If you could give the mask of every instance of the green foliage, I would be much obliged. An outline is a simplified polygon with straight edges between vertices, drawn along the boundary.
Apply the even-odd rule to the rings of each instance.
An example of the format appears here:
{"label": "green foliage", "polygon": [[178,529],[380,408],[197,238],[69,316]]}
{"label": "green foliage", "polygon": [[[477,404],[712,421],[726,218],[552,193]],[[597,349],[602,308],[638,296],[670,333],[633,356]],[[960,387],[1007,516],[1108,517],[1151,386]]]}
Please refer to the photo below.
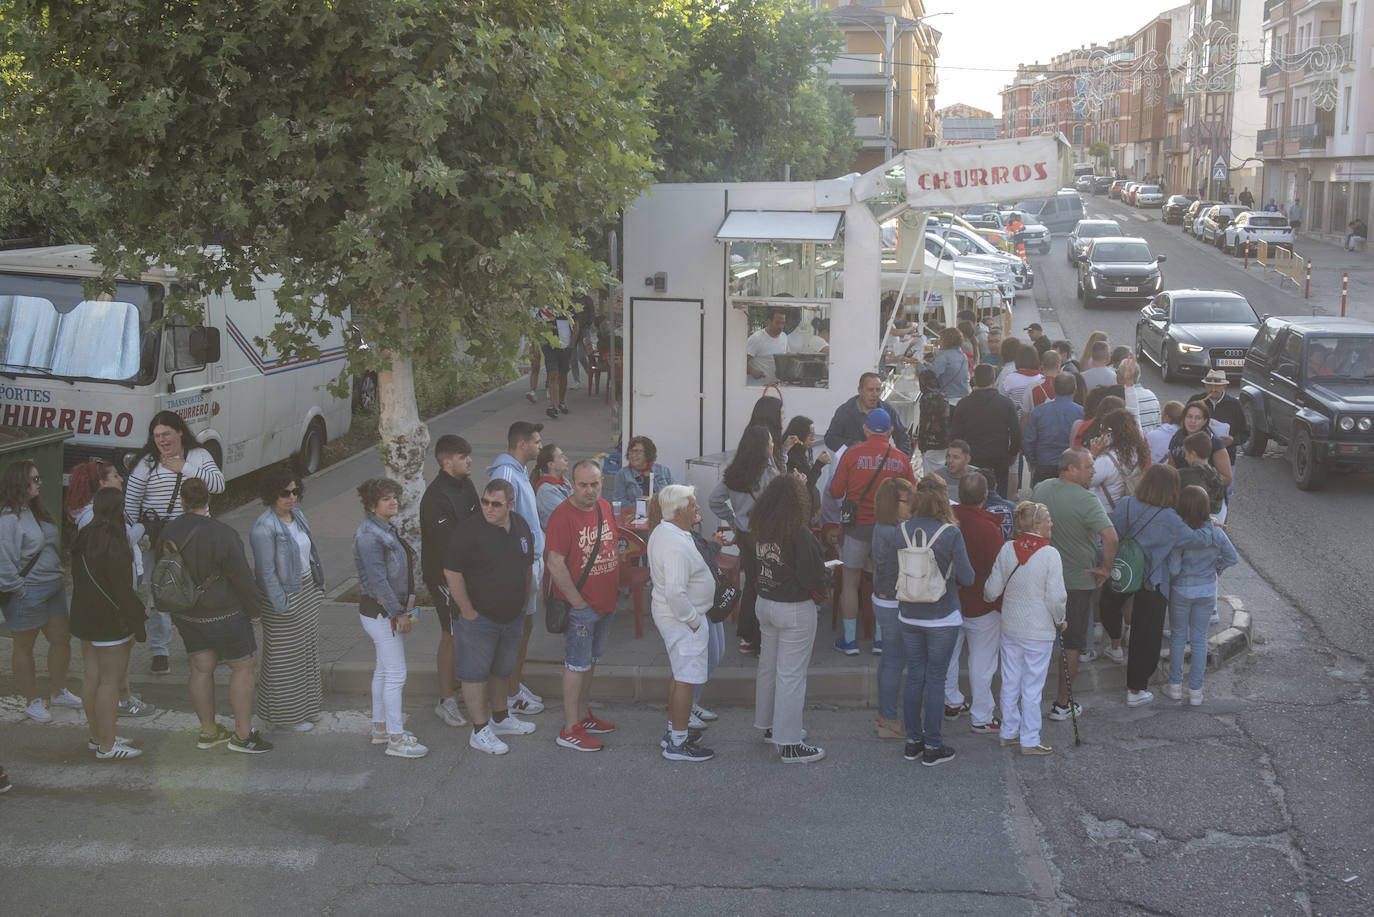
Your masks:
{"label": "green foliage", "polygon": [[787,164],[794,180],[833,177],[848,171],[858,147],[853,128],[854,107],[842,90],[829,84],[818,71],[819,63],[832,59],[842,48],[842,37],[824,13],[804,9],[796,0],[660,0],[661,20],[671,57],[659,93],[657,123],[661,181],[739,181],[780,180]]}
{"label": "green foliage", "polygon": [[436,358],[461,337],[473,358],[493,366],[507,363],[533,303],[567,298],[573,289],[601,279],[584,243],[652,179],[651,95],[666,60],[660,26],[617,0],[364,0],[330,4],[285,0],[170,2],[0,0],[0,145],[7,153],[0,189],[0,226],[31,213],[57,237],[91,240],[106,271],[103,283],[158,261],[177,267],[204,289],[246,289],[254,274],[281,273],[280,324],[269,336],[274,350],[310,357],[309,339],[351,308],[349,371],[378,367],[383,352]]}
{"label": "green foliage", "polygon": [[1104,162],[1110,153],[1110,145],[1104,141],[1096,141],[1089,147],[1089,153],[1093,158]]}

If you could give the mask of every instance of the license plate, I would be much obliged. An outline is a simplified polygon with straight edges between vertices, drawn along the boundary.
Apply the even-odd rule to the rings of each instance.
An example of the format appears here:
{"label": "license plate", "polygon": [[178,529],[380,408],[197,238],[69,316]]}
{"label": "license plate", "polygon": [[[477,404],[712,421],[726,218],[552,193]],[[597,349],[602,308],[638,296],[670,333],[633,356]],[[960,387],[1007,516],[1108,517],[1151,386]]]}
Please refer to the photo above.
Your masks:
{"label": "license plate", "polygon": [[1244,358],[1220,358],[1215,361],[1218,368],[1244,368]]}
{"label": "license plate", "polygon": [[1134,293],[1139,292],[1138,286],[1116,286],[1116,292],[1129,293]]}

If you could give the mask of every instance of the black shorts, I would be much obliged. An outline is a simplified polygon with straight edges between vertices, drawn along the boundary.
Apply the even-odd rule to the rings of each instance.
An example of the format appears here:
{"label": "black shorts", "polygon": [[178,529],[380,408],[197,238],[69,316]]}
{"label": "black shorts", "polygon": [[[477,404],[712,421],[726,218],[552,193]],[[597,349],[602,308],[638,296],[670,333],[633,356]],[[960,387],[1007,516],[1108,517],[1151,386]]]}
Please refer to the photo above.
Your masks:
{"label": "black shorts", "polygon": [[1067,592],[1066,617],[1066,628],[1063,634],[1063,642],[1065,649],[1079,651],[1086,649],[1087,636],[1092,617],[1092,601],[1095,589],[1078,590],[1070,588]]}
{"label": "black shorts", "polygon": [[188,656],[206,652],[214,652],[219,662],[233,663],[252,658],[256,653],[256,643],[252,625],[247,615],[238,613],[223,619],[211,621],[203,621],[177,616],[172,619],[185,645]]}
{"label": "black shorts", "polygon": [[452,619],[458,616],[459,612],[454,603],[446,586],[428,586],[428,591],[435,610],[442,633],[450,633]]}
{"label": "black shorts", "polygon": [[571,365],[571,347],[553,347],[545,343],[542,348],[546,366],[548,370],[563,373],[569,372]]}

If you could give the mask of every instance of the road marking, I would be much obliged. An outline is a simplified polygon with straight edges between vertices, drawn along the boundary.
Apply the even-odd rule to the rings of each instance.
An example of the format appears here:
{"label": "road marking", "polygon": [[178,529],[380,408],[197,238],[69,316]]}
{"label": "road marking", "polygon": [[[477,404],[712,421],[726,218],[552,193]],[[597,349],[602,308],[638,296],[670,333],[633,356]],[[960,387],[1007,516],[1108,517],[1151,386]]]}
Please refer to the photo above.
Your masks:
{"label": "road marking", "polygon": [[141,848],[131,844],[97,842],[77,843],[65,842],[42,844],[0,842],[0,859],[8,868],[23,867],[97,867],[135,863],[141,866],[274,868],[300,872],[313,868],[319,859],[319,850],[282,847],[185,846],[159,848]]}
{"label": "road marking", "polygon": [[[194,769],[182,770],[158,769],[149,757],[114,765],[100,763],[26,772],[23,781],[24,786],[63,790],[107,789],[122,791],[154,791],[177,792],[191,790],[246,794],[318,792],[353,793],[365,789],[370,773],[334,774],[301,771],[267,770],[256,767],[234,770],[229,769],[227,755],[239,762],[247,756],[232,755],[221,748],[202,753],[215,758],[213,762],[197,762]],[[153,766],[144,768],[145,761]]]}

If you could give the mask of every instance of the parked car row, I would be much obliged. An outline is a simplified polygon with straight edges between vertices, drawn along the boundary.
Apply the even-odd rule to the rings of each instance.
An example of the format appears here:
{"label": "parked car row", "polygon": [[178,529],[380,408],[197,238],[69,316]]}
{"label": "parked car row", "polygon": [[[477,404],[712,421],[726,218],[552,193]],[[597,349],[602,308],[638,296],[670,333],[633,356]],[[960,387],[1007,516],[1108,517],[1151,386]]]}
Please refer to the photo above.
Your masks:
{"label": "parked car row", "polygon": [[1250,210],[1241,205],[1210,201],[1194,201],[1180,218],[1182,231],[1237,257],[1255,252],[1258,242],[1263,241],[1272,246],[1291,248],[1294,242],[1292,227],[1287,217],[1280,213]]}

